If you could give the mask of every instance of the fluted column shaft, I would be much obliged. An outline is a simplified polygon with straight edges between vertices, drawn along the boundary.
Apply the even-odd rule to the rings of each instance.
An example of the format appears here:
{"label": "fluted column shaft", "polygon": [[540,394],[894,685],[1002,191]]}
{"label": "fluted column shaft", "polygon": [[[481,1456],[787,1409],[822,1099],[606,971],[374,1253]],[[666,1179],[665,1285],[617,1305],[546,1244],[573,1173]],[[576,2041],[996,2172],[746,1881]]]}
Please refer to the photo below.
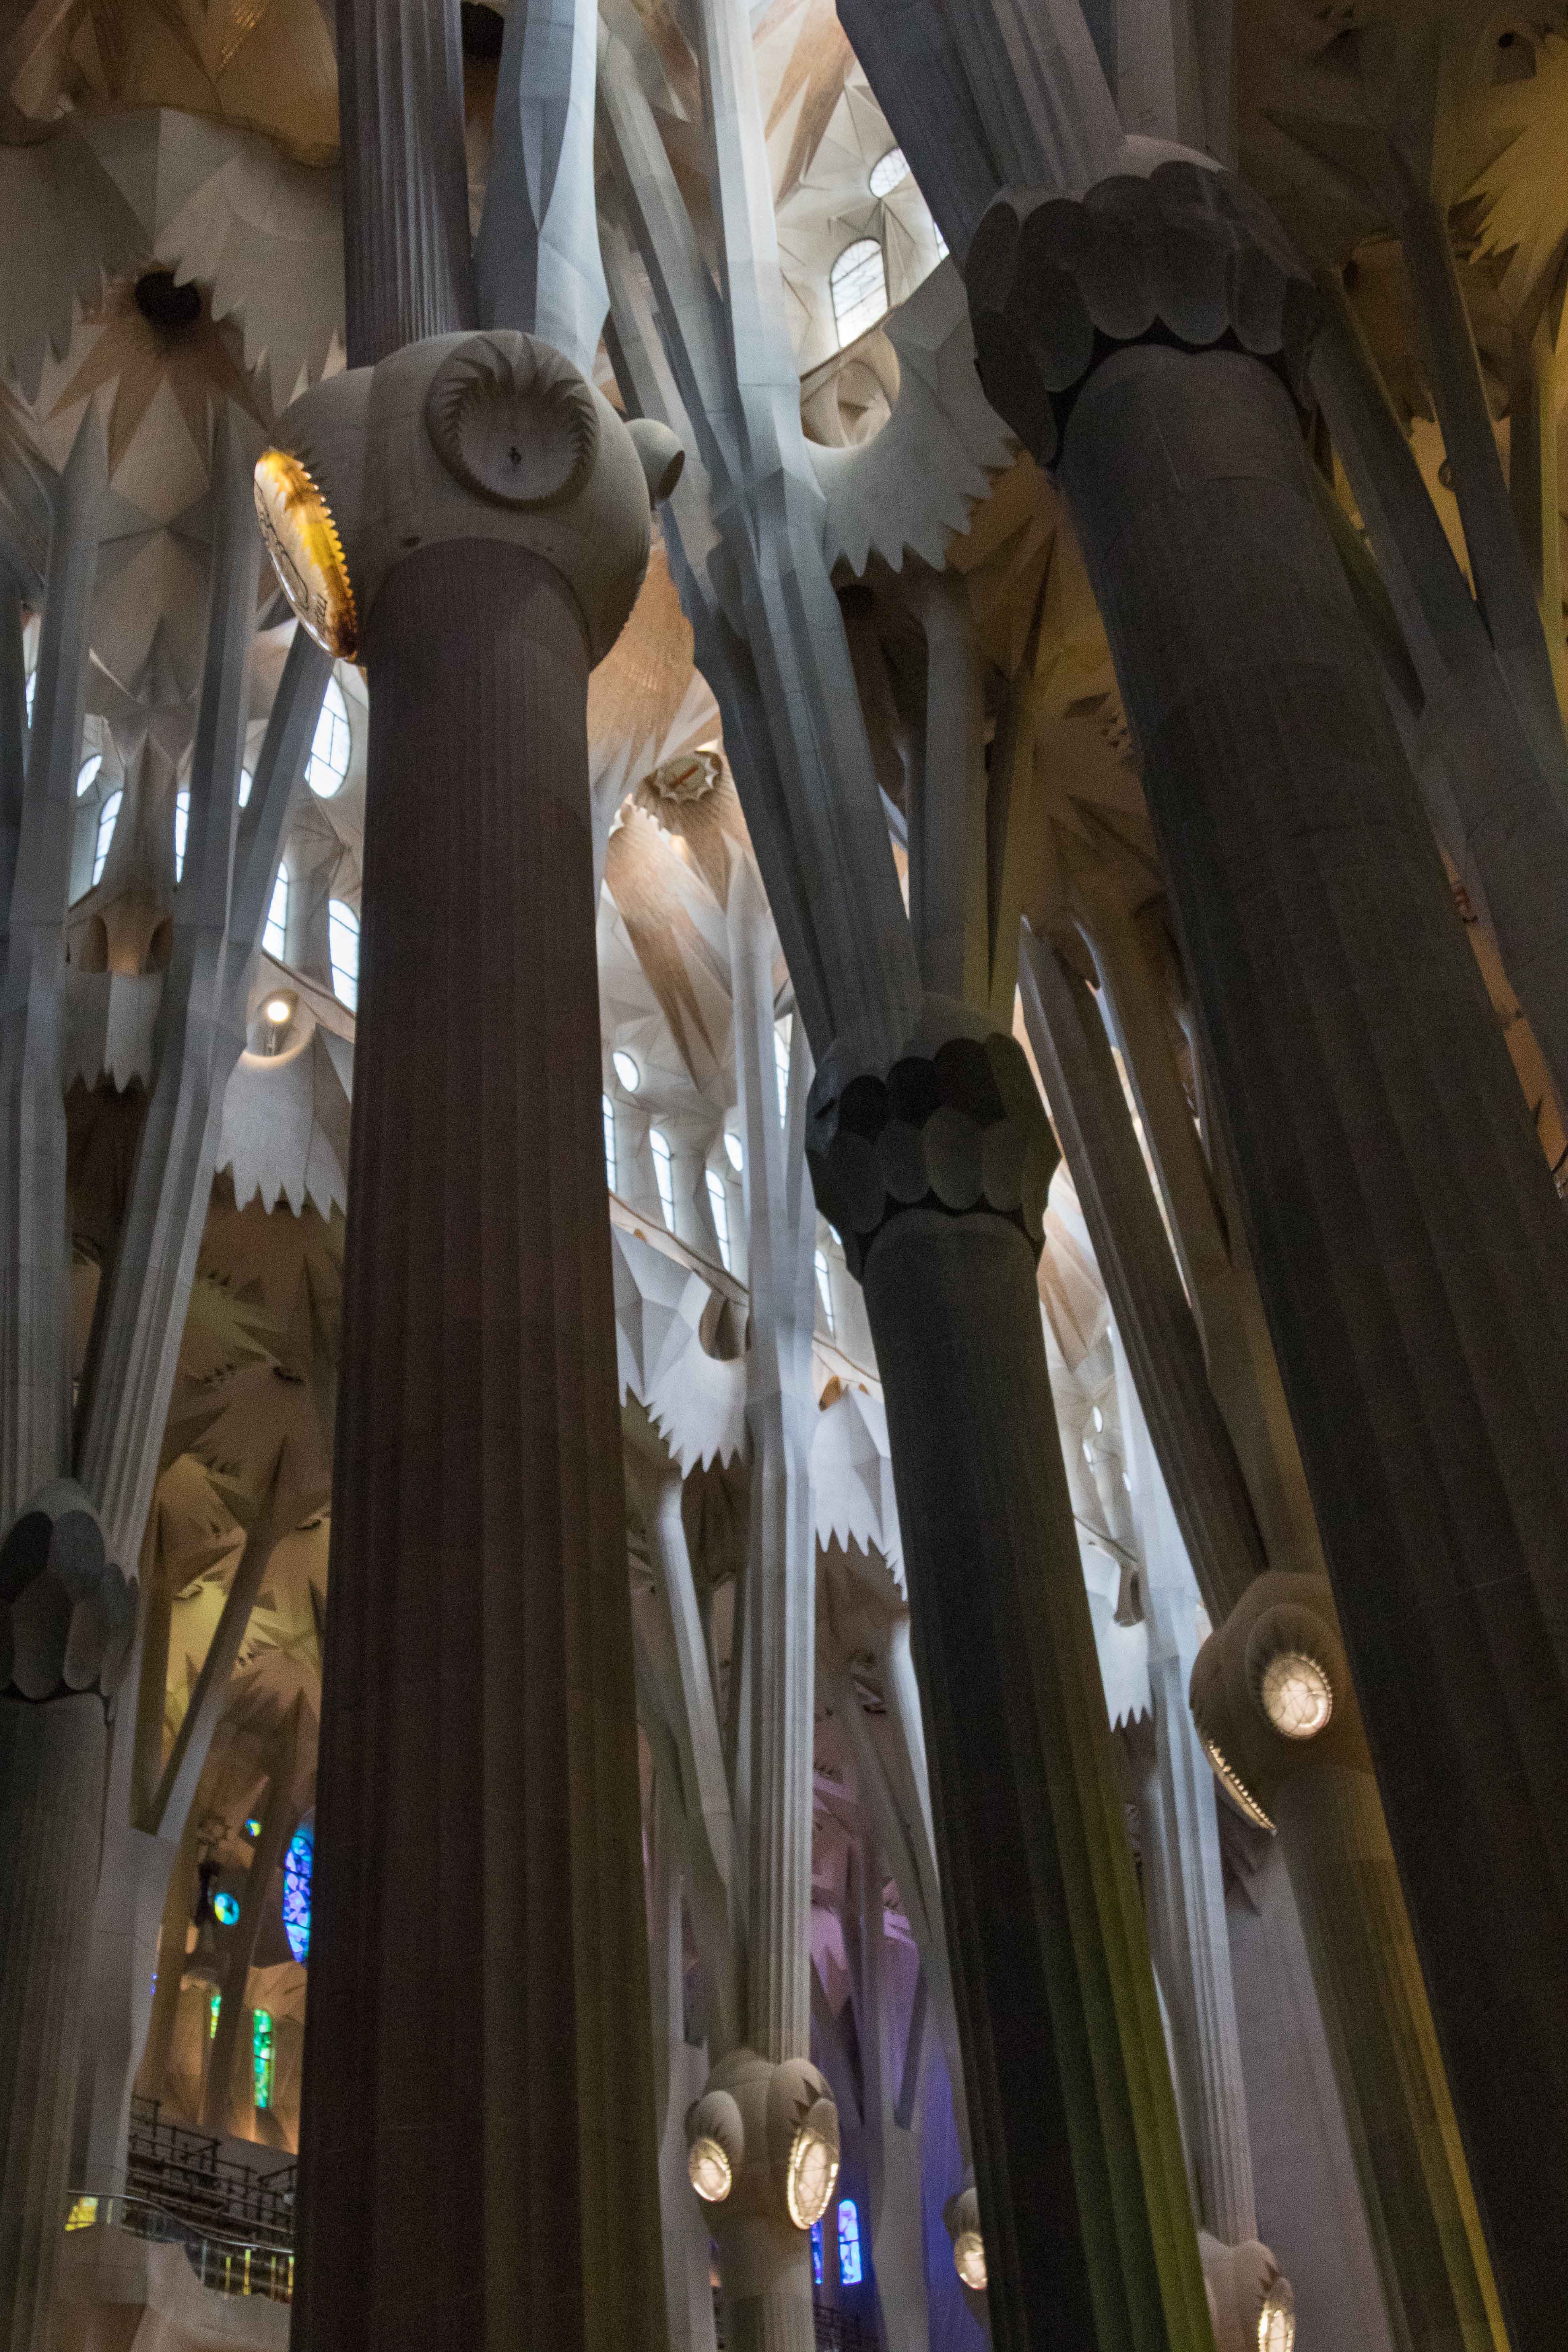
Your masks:
{"label": "fluted column shaft", "polygon": [[101,1795],[106,1736],[104,1701],[95,1691],[36,1703],[9,1691],[0,1697],[0,2346],[4,2352],[44,2352],[48,2342],[58,2248],[63,2229],[70,2147],[71,2096],[98,1846],[98,1807]]}
{"label": "fluted column shaft", "polygon": [[1211,2340],[1176,2116],[1054,1419],[1030,1244],[1002,1216],[913,1207],[889,1219],[871,1241],[862,1279],[885,1391],[927,1738],[943,1905],[969,2098],[994,2337],[1009,2352],[1035,2347],[1206,2347]]}
{"label": "fluted column shaft", "polygon": [[1373,1775],[1337,1765],[1310,1765],[1270,1800],[1324,2015],[1371,2235],[1390,2308],[1415,2352],[1492,2352],[1502,2338],[1496,2293],[1479,2241],[1479,2224],[1386,1827]]}
{"label": "fluted column shaft", "polygon": [[373,364],[405,344],[477,323],[477,310],[469,236],[459,15],[457,0],[341,0],[336,12],[344,191],[347,347],[350,366]]}
{"label": "fluted column shaft", "polygon": [[1568,2239],[1568,1234],[1383,702],[1348,589],[1316,509],[1294,408],[1276,375],[1243,354],[1143,346],[1120,351],[1089,375],[1067,423],[1059,473],[1143,753],[1144,783],[1234,1144],[1254,1259],[1305,1465],[1515,2352],[1552,2341]]}
{"label": "fluted column shaft", "polygon": [[515,2346],[521,2336],[563,2348],[658,2346],[664,2336],[633,1688],[610,1253],[605,1210],[585,712],[588,653],[577,604],[561,576],[531,552],[491,541],[444,541],[408,556],[382,588],[365,632],[372,692],[358,1040],[319,1791],[295,2341],[309,2352]]}

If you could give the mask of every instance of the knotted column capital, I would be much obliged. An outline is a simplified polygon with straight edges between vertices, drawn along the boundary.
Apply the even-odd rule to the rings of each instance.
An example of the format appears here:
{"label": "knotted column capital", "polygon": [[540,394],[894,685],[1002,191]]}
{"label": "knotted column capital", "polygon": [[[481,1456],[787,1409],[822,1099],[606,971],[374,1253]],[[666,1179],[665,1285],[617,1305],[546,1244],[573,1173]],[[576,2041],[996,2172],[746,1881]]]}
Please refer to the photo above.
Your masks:
{"label": "knotted column capital", "polygon": [[0,1547],[0,1696],[37,1703],[93,1694],[107,1701],[123,1672],[135,1628],[137,1585],[107,1559],[102,1535],[89,1499],[73,1481],[62,1479],[48,1484],[19,1516]]}
{"label": "knotted column capital", "polygon": [[871,1244],[886,1225],[909,1208],[932,1208],[955,1216],[985,1210],[1016,1225],[1037,1257],[1042,1245],[1046,1197],[1059,1151],[1026,1058],[1017,1042],[948,999],[928,996],[903,1050],[888,1065],[871,1066],[844,1040],[830,1048],[818,1069],[807,1104],[806,1152],[818,1207],[839,1232],[851,1273],[861,1276]]}
{"label": "knotted column capital", "polygon": [[1259,358],[1277,371],[1300,401],[1320,311],[1318,289],[1268,208],[1236,178],[1194,162],[1163,162],[1147,177],[1116,174],[1077,199],[1008,190],[994,199],[975,233],[964,265],[978,372],[989,403],[1043,466],[1055,464],[1074,401],[1091,374],[1115,351],[1156,342],[1186,350],[1226,348]]}

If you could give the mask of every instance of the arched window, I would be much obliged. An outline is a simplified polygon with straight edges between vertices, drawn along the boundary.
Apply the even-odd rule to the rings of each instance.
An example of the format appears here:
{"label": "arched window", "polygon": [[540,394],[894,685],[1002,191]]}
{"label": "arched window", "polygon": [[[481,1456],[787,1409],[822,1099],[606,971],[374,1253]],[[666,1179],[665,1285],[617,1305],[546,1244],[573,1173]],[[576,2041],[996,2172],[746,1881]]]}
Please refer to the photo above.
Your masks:
{"label": "arched window", "polygon": [[345,700],[335,675],[329,678],[306,769],[306,781],[316,796],[327,799],[337,794],[347,776],[352,749],[352,739]]}
{"label": "arched window", "polygon": [[268,2109],[271,2103],[274,2076],[274,2032],[272,2016],[266,2010],[258,2009],[253,2013],[253,2076],[255,2106],[259,2112]]}
{"label": "arched window", "polygon": [[888,310],[886,270],[881,245],[876,238],[857,239],[841,252],[831,268],[829,283],[840,350],[847,346],[880,320]]}
{"label": "arched window", "polygon": [[334,992],[349,1010],[357,1012],[360,947],[360,926],[358,914],[345,902],[334,898],[329,901],[329,955]]}
{"label": "arched window", "polygon": [[283,1868],[282,1924],[294,1961],[302,1964],[308,1959],[310,1937],[313,1856],[313,1815],[300,1824],[286,1853]]}
{"label": "arched window", "polygon": [[290,887],[287,866],[280,866],[275,882],[262,942],[265,950],[279,961],[286,959]]}
{"label": "arched window", "polygon": [[102,765],[102,754],[93,753],[83,761],[79,770],[76,786],[76,795],[79,799],[85,796],[96,781]]}
{"label": "arched window", "polygon": [[840,2284],[844,2285],[860,2284],[863,2278],[862,2252],[858,2209],[853,2199],[847,2198],[838,2202],[837,2216]]}
{"label": "arched window", "polygon": [[650,1131],[650,1146],[663,1216],[667,1228],[673,1233],[675,1228],[675,1204],[672,1150],[668,1139],[660,1130],[655,1129]]}
{"label": "arched window", "polygon": [[743,1147],[740,1136],[732,1130],[726,1130],[723,1137],[723,1146],[731,1166],[738,1176],[743,1172],[744,1161]]}
{"label": "arched window", "polygon": [[614,1105],[608,1094],[605,1092],[601,1097],[605,1155],[607,1188],[613,1192],[616,1188],[617,1177],[617,1155]]}
{"label": "arched window", "polygon": [[732,1271],[727,1187],[723,1179],[717,1171],[710,1170],[707,1171],[706,1183],[721,1260],[726,1272]]}
{"label": "arched window", "polygon": [[869,193],[879,200],[885,197],[908,176],[909,166],[902,149],[895,146],[885,152],[871,168],[868,180]]}
{"label": "arched window", "polygon": [[104,800],[99,814],[92,876],[92,887],[97,887],[104,872],[123,797],[121,790],[117,789]]}
{"label": "arched window", "polygon": [[834,1336],[836,1329],[835,1315],[830,1286],[828,1263],[825,1253],[819,1247],[815,1254],[815,1267],[817,1287],[829,1336]]}
{"label": "arched window", "polygon": [[174,876],[176,886],[180,882],[185,859],[192,794],[187,787],[177,792],[174,816]]}
{"label": "arched window", "polygon": [[618,1082],[627,1093],[636,1093],[640,1084],[640,1071],[635,1058],[624,1049],[615,1048],[611,1055],[612,1066]]}

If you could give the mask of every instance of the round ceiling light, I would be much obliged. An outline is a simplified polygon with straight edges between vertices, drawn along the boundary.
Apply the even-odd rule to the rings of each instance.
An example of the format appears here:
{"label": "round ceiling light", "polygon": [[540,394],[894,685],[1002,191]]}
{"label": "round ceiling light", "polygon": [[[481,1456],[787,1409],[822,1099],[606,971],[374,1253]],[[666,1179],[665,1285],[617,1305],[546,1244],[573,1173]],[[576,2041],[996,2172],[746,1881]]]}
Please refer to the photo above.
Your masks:
{"label": "round ceiling light", "polygon": [[963,2284],[975,2292],[984,2292],[989,2282],[982,2235],[978,2230],[963,2229],[953,2240],[952,2255],[955,2270]]}
{"label": "round ceiling light", "polygon": [[786,2182],[786,2200],[791,2220],[799,2230],[809,2230],[823,2215],[831,2200],[839,2168],[839,2150],[808,2118],[798,2127],[789,2155]]}
{"label": "round ceiling light", "polygon": [[612,1050],[611,1060],[614,1073],[621,1087],[628,1093],[636,1093],[640,1084],[640,1069],[633,1056],[623,1049]]}
{"label": "round ceiling light", "polygon": [[304,467],[289,453],[274,448],[264,452],[255,470],[255,503],[261,530],[279,583],[302,626],[317,644],[334,657],[354,659],[358,646],[357,612],[342,543],[329,506]]}
{"label": "round ceiling light", "polygon": [[1279,2276],[1270,2287],[1259,2315],[1258,2330],[1258,2352],[1293,2352],[1296,2336],[1293,2294],[1288,2280]]}
{"label": "round ceiling light", "polygon": [[264,1007],[264,1016],[272,1027],[280,1028],[286,1025],[291,1017],[292,1007],[289,999],[280,995],[268,1000]]}
{"label": "round ceiling light", "polygon": [[1263,1673],[1259,1695],[1264,1710],[1272,1727],[1286,1738],[1300,1740],[1315,1738],[1327,1725],[1332,1713],[1333,1693],[1327,1674],[1317,1661],[1300,1652],[1284,1649],[1270,1659]]}
{"label": "round ceiling light", "polygon": [[716,2137],[702,2134],[690,2144],[688,2156],[688,2171],[689,2181],[698,2197],[707,2203],[718,2203],[727,2199],[732,2187],[733,2174],[729,2156]]}

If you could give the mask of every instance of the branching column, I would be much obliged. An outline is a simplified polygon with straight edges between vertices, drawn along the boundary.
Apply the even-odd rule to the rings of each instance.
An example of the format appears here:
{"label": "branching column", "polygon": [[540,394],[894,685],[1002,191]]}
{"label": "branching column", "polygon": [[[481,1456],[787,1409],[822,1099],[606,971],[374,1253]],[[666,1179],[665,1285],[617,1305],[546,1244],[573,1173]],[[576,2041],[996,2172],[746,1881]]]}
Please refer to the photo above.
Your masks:
{"label": "branching column", "polygon": [[969,2100],[994,2335],[1012,2352],[1055,2343],[1198,2347],[1211,2339],[1179,2132],[1055,1422],[1034,1272],[1054,1147],[1023,1051],[951,1003],[928,999],[925,1023],[888,1070],[846,1069],[831,1055],[816,1078],[808,1142],[819,1205],[842,1233],[850,1266],[861,1276],[884,1383],[927,1739],[943,1904]]}
{"label": "branching column", "polygon": [[983,377],[994,404],[1058,474],[1107,625],[1240,1175],[1247,1232],[1304,1463],[1515,2352],[1553,2341],[1557,2284],[1568,2262],[1568,1753],[1563,1745],[1568,1538],[1568,1234],[1376,681],[1352,601],[1313,496],[1296,411],[1273,362],[1300,376],[1313,298],[1265,216],[1219,174],[1167,163],[1148,181],[1108,182],[1082,203],[997,204],[973,239],[967,271]]}

